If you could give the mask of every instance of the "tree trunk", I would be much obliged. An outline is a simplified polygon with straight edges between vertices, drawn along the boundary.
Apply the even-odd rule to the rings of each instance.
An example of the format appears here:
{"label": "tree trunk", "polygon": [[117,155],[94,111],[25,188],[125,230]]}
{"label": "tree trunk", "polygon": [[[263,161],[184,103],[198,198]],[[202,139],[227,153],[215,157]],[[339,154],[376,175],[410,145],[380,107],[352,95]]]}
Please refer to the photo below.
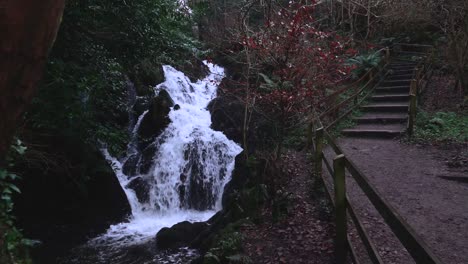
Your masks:
{"label": "tree trunk", "polygon": [[14,0],[0,2],[0,30],[1,34],[0,49],[0,163],[2,162],[7,152],[16,127],[22,115],[33,96],[42,74],[48,53],[55,39],[61,20],[64,7],[64,0]]}

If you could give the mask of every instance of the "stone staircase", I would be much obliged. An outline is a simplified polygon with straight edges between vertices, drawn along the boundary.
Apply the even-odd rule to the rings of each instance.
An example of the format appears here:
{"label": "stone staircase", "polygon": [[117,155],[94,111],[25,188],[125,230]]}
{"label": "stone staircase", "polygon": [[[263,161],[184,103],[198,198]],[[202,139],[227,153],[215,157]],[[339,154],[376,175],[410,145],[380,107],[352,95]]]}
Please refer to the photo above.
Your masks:
{"label": "stone staircase", "polygon": [[357,124],[355,127],[343,130],[342,134],[346,136],[361,137],[394,138],[405,132],[407,124],[409,101],[409,96],[411,81],[414,75],[417,63],[409,60],[405,60],[406,57],[413,56],[423,56],[423,53],[401,52],[398,57],[394,57],[391,62],[387,67],[390,72],[385,79],[379,85],[375,90],[373,95],[369,99],[369,103],[360,107],[360,109],[365,114],[353,119]]}

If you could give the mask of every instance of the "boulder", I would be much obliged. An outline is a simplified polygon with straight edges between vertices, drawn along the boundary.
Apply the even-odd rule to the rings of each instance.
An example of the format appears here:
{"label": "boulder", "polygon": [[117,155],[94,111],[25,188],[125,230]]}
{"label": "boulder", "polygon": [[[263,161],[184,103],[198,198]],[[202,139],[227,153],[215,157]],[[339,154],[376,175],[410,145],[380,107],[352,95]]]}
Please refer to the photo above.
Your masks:
{"label": "boulder", "polygon": [[156,244],[158,249],[173,249],[181,247],[190,245],[190,243],[198,237],[198,235],[208,228],[208,224],[204,222],[196,222],[192,223],[185,221],[168,228],[164,228],[160,230],[156,236]]}

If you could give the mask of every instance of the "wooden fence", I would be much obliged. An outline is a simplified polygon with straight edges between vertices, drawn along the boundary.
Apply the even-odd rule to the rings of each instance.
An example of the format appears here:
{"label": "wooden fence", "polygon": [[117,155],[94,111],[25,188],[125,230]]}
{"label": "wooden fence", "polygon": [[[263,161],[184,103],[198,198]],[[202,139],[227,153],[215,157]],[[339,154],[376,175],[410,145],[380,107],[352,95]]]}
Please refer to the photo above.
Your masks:
{"label": "wooden fence", "polygon": [[[355,263],[360,263],[351,240],[347,231],[348,227],[348,220],[352,221],[372,263],[383,263],[376,247],[373,243],[363,224],[358,217],[355,210],[346,193],[346,187],[345,172],[348,171],[356,182],[396,236],[418,264],[433,264],[441,262],[431,251],[428,245],[416,233],[378,191],[371,185],[369,180],[357,167],[353,162],[348,159],[327,130],[347,115],[365,99],[361,99],[361,101],[354,104],[341,115],[325,127],[318,118],[315,123],[319,128],[313,130],[314,125],[309,126],[310,144],[313,148],[315,164],[315,175],[321,178],[325,185],[325,179],[322,173],[322,165],[324,164],[329,173],[333,176],[334,195],[326,188],[330,199],[335,206],[335,222],[336,228],[335,247],[336,260],[338,264],[346,263],[348,252]],[[427,60],[418,64],[410,93],[416,97],[418,93],[423,90],[423,82],[429,80],[430,68],[422,68],[428,65]],[[326,159],[323,150],[325,139],[336,155],[332,162]],[[361,94],[371,80],[376,81],[374,76],[365,86],[342,102],[349,102]],[[328,114],[334,109],[342,107],[341,103],[340,106],[333,106],[318,117],[322,118]],[[415,114],[416,102],[409,107],[409,115]],[[370,90],[364,98],[371,94],[374,89]],[[388,55],[385,63],[388,64]],[[402,49],[402,43],[398,48]],[[427,46],[432,51],[432,47]]]}

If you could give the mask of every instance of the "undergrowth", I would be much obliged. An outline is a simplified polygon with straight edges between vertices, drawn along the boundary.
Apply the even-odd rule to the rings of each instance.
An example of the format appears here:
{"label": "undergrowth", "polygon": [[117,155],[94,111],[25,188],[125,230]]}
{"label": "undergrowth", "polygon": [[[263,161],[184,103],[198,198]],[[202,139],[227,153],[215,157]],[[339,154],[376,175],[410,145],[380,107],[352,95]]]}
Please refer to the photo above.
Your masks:
{"label": "undergrowth", "polygon": [[432,141],[439,142],[443,141],[460,142],[468,142],[468,115],[464,114],[459,114],[452,112],[442,112],[430,113],[422,111],[417,114],[415,132],[413,140],[416,141]]}
{"label": "undergrowth", "polygon": [[36,244],[38,242],[24,238],[22,232],[15,225],[15,218],[12,213],[14,204],[13,197],[17,194],[21,193],[20,189],[16,186],[16,181],[21,178],[16,173],[12,171],[16,160],[25,153],[26,148],[20,140],[16,139],[10,150],[6,159],[6,163],[4,167],[0,168],[0,263],[6,264],[8,263],[27,264],[32,263],[29,257],[28,248]]}
{"label": "undergrowth", "polygon": [[240,227],[245,224],[252,224],[245,220],[241,220],[230,224],[219,233],[216,238],[215,241],[216,246],[212,248],[208,251],[204,257],[203,264],[213,264],[228,263],[247,264],[251,264],[252,262],[249,257],[243,254],[242,243],[243,236],[239,230]]}

